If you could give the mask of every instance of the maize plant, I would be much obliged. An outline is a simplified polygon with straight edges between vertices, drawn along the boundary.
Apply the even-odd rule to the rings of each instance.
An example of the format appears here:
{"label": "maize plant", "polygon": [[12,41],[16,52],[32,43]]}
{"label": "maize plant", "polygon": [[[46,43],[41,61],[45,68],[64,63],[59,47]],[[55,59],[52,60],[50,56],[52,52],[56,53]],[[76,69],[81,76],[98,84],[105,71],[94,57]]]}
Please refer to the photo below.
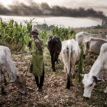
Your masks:
{"label": "maize plant", "polygon": [[30,34],[32,30],[32,20],[29,22],[25,22],[25,25],[24,26],[20,25],[16,22],[13,20],[8,21],[10,22],[3,22],[1,18],[0,21],[0,44],[8,46],[10,49],[18,51],[22,49],[25,45],[27,45],[30,39]]}
{"label": "maize plant", "polygon": [[[8,22],[3,22],[1,18],[0,21],[0,44],[8,46],[9,48],[16,51],[20,51],[26,44],[27,46],[31,36],[31,34],[30,34],[32,30],[32,23],[34,19],[33,19],[29,21],[25,21],[23,27],[22,25],[17,23],[16,21],[12,20],[11,20]],[[69,39],[74,38],[75,32],[73,29],[67,28],[69,29],[65,28],[60,27],[60,28],[56,26],[53,26],[50,31],[47,31],[48,24],[47,26],[45,23],[45,26],[43,30],[39,30],[39,35],[40,39],[44,42],[43,43],[44,48],[47,44],[49,36],[50,35],[56,36],[60,38],[60,40],[65,40]]]}
{"label": "maize plant", "polygon": [[53,26],[55,27],[52,27],[51,32],[52,30],[52,34],[58,37],[62,40],[66,40],[69,39],[74,38],[75,32],[73,29],[68,28],[64,28],[60,27],[60,28],[56,26],[57,27]]}

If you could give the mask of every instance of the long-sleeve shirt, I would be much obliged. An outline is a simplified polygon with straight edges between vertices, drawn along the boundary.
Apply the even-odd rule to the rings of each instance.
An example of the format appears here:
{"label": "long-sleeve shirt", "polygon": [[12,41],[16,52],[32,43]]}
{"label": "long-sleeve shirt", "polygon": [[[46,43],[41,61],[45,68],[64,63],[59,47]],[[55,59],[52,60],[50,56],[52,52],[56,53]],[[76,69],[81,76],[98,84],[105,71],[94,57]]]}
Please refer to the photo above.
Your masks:
{"label": "long-sleeve shirt", "polygon": [[34,74],[34,75],[41,76],[43,71],[43,52],[38,49],[34,40],[32,40],[31,43],[31,55],[32,53],[31,67],[30,72]]}

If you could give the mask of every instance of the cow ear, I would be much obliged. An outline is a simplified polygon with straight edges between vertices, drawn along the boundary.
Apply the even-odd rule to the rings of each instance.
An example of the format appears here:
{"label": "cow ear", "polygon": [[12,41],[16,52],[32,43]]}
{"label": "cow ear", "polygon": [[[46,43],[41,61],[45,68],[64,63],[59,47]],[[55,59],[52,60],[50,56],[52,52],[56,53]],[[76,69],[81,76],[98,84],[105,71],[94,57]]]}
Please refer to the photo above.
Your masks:
{"label": "cow ear", "polygon": [[97,78],[99,77],[93,76],[93,78],[96,83],[101,81],[101,79]]}
{"label": "cow ear", "polygon": [[19,79],[19,75],[17,75],[17,79]]}
{"label": "cow ear", "polygon": [[93,79],[96,84],[98,81],[97,77],[95,76],[93,76]]}

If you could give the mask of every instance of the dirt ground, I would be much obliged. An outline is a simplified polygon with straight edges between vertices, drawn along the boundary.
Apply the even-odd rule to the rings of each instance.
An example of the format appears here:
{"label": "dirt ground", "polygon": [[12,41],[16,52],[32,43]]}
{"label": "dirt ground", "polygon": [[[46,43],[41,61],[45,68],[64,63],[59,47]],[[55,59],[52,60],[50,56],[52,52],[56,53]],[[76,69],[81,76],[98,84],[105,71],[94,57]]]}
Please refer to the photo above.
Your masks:
{"label": "dirt ground", "polygon": [[[43,88],[43,92],[39,92],[35,90],[37,89],[34,79],[34,78],[32,74],[27,72],[28,68],[31,56],[28,54],[13,54],[12,56],[15,64],[19,72],[24,74],[26,76],[26,80],[27,94],[25,95],[21,95],[19,91],[15,85],[10,83],[5,88],[7,93],[6,95],[1,97],[0,102],[0,107],[72,107],[107,107],[107,94],[104,94],[104,88],[105,88],[107,84],[101,82],[97,84],[92,93],[91,99],[87,100],[84,99],[82,95],[83,95],[83,86],[81,82],[79,84],[75,79],[71,80],[73,81],[73,86],[71,86],[70,90],[66,89],[65,90],[66,80],[66,74],[63,69],[63,65],[60,61],[59,64],[56,64],[56,72],[53,72],[51,69],[50,57],[48,52],[49,51],[45,50],[44,58],[45,64],[45,80]],[[97,56],[88,56],[84,62],[84,72],[89,72],[90,69]]]}

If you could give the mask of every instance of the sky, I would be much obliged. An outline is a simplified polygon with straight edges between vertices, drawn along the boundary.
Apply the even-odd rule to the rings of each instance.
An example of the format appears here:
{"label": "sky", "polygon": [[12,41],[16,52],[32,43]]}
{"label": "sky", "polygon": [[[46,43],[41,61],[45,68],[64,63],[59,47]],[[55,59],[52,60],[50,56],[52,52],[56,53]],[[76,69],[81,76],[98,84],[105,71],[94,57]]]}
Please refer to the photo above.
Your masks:
{"label": "sky", "polygon": [[0,3],[7,7],[9,6],[7,5],[16,4],[18,2],[25,3],[23,4],[29,5],[30,1],[33,1],[37,3],[41,3],[45,2],[51,6],[56,5],[62,6],[70,8],[77,8],[82,7],[87,9],[88,8],[92,8],[99,11],[99,10],[105,12],[103,13],[107,15],[107,0],[0,0]]}

